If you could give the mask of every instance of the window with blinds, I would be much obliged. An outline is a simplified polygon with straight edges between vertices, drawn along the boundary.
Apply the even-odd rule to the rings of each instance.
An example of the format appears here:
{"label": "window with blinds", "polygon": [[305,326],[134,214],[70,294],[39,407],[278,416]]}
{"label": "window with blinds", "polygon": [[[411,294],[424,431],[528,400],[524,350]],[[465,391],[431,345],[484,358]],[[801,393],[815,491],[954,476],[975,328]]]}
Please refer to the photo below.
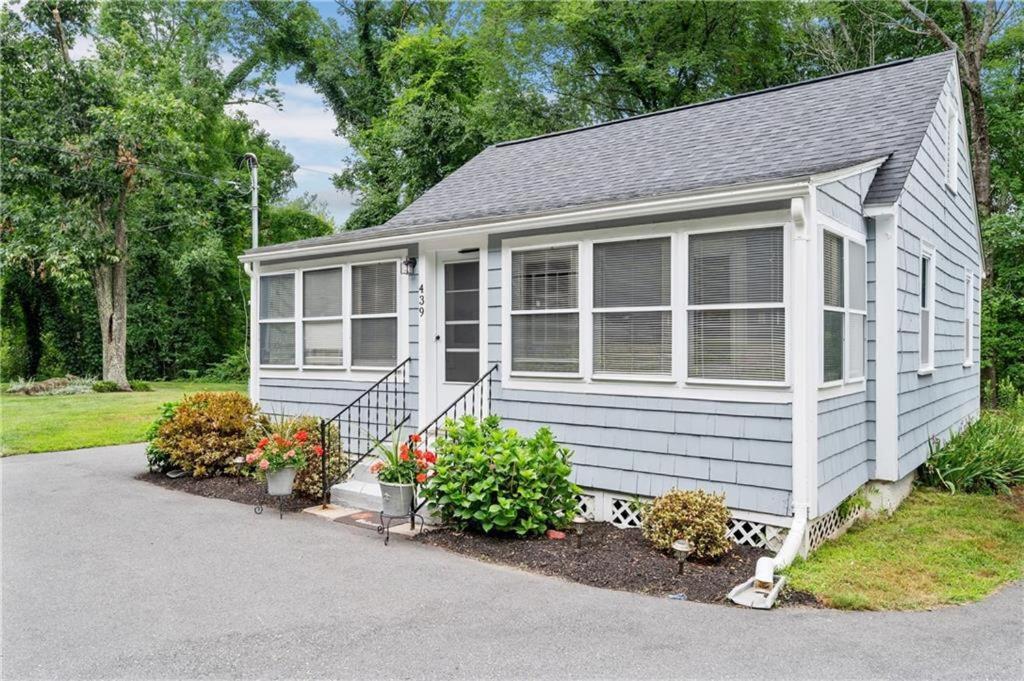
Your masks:
{"label": "window with blinds", "polygon": [[303,364],[310,366],[341,366],[343,362],[344,329],[343,314],[343,268],[308,270],[303,272]]}
{"label": "window with blinds", "polygon": [[260,364],[270,366],[292,366],[296,363],[295,340],[295,279],[292,273],[260,276],[259,311]]}
{"label": "window with blinds", "polygon": [[593,245],[593,370],[595,374],[670,375],[672,370],[671,251],[671,239],[663,238],[597,243]]}
{"label": "window with blinds", "polygon": [[351,266],[351,289],[352,365],[358,367],[388,367],[397,363],[398,312],[397,301],[398,271],[396,261]]}
{"label": "window with blinds", "polygon": [[513,371],[552,373],[575,373],[579,371],[579,248],[573,245],[512,252],[511,260],[511,367]]}
{"label": "window with blinds", "polygon": [[844,382],[863,379],[865,372],[867,286],[866,281],[866,251],[864,245],[828,231],[824,231],[822,242],[822,316],[823,333],[822,340],[822,383]]}
{"label": "window with blinds", "polygon": [[782,226],[688,235],[687,374],[692,379],[769,382],[783,382],[786,377],[785,348],[784,265],[784,238]]}

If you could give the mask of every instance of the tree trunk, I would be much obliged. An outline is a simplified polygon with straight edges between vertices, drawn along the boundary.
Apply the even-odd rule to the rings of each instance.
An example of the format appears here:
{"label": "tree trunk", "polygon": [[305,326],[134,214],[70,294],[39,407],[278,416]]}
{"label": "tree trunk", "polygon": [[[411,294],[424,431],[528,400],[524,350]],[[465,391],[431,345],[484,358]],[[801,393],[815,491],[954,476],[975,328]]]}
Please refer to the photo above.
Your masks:
{"label": "tree trunk", "polygon": [[38,292],[27,290],[25,286],[17,286],[17,295],[25,327],[27,354],[26,378],[35,378],[38,374],[43,350],[42,343],[42,324],[41,303]]}
{"label": "tree trunk", "polygon": [[115,261],[97,266],[93,275],[102,343],[103,371],[103,380],[116,383],[121,390],[130,390],[127,377],[126,368],[127,289],[126,285],[127,261],[126,209],[130,180],[129,175],[123,181],[114,216],[114,239]]}

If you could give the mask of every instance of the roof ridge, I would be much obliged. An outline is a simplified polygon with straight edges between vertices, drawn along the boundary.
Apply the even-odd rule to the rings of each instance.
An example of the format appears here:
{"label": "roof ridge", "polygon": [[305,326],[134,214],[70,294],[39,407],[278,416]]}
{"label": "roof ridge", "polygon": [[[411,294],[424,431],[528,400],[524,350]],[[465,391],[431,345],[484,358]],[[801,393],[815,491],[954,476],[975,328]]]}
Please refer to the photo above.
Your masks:
{"label": "roof ridge", "polygon": [[561,136],[676,112],[755,96],[875,71],[906,64],[944,54],[951,54],[950,49],[928,55],[910,57],[862,68],[780,85],[758,90],[680,106],[592,124],[523,138],[499,142],[491,145],[496,148],[517,145],[539,140]]}

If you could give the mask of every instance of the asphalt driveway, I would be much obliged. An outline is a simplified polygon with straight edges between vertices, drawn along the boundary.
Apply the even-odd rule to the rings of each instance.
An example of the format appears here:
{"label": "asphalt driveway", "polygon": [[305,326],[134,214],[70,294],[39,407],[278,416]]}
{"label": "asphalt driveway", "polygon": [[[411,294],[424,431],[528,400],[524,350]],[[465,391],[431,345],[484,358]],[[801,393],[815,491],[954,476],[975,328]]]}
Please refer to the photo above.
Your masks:
{"label": "asphalt driveway", "polygon": [[192,678],[196,677],[355,678],[606,678],[1022,678],[1024,638],[1024,589],[1019,583],[978,604],[926,613],[847,613],[801,609],[758,612],[605,591],[491,565],[397,539],[386,549],[375,534],[306,516],[254,515],[251,508],[230,502],[196,497],[133,480],[145,463],[140,445],[2,459],[2,670],[4,678]]}

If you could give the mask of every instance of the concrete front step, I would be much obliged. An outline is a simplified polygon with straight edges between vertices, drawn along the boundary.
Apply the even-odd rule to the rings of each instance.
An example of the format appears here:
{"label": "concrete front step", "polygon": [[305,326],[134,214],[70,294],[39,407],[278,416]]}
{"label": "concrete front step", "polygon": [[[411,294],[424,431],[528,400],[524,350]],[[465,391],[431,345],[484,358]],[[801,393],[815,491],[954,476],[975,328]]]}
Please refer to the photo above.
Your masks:
{"label": "concrete front step", "polygon": [[[351,477],[347,480],[332,486],[330,494],[331,503],[338,506],[378,512],[382,509],[382,499],[379,484],[375,476],[369,472],[369,467],[375,459],[370,456],[355,468]],[[435,519],[425,506],[421,511],[427,525],[438,524]]]}

